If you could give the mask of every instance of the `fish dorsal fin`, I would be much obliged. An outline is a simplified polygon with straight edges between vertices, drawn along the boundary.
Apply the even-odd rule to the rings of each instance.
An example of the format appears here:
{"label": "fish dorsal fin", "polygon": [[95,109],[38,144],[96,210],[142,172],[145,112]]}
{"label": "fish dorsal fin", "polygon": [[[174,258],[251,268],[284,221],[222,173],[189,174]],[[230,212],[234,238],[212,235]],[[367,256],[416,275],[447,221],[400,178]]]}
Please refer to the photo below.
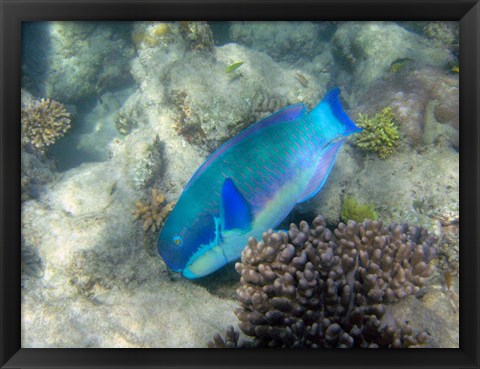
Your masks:
{"label": "fish dorsal fin", "polygon": [[229,177],[224,182],[222,188],[222,207],[221,212],[224,230],[239,229],[247,229],[251,227],[252,221],[252,213],[249,205],[243,196]]}
{"label": "fish dorsal fin", "polygon": [[239,142],[263,129],[273,126],[280,123],[294,121],[306,115],[307,110],[305,104],[300,103],[294,105],[288,106],[269,116],[257,122],[244,130],[219,147],[216,151],[211,154],[207,159],[197,170],[187,184],[184,190],[186,190],[195,179],[217,158],[230,148],[237,144]]}
{"label": "fish dorsal fin", "polygon": [[339,151],[345,140],[341,140],[329,144],[322,152],[317,165],[315,171],[306,188],[300,198],[302,199],[298,203],[304,202],[314,196],[323,186],[330,172],[336,157]]}

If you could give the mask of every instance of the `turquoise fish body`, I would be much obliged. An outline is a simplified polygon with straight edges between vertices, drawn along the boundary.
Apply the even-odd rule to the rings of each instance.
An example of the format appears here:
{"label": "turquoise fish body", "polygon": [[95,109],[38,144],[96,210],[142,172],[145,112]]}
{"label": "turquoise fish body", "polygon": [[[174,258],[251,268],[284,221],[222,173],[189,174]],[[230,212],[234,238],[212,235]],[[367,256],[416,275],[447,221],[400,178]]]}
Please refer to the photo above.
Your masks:
{"label": "turquoise fish body", "polygon": [[340,90],[336,88],[330,91],[316,107],[308,113],[304,104],[298,104],[287,107],[256,123],[229,140],[211,155],[194,174],[186,186],[174,209],[167,219],[158,239],[158,251],[170,269],[182,273],[186,278],[193,279],[212,273],[228,263],[237,260],[250,237],[260,238],[265,230],[276,227],[286,217],[296,204],[304,201],[315,195],[323,186],[330,172],[336,157],[347,136],[360,131],[342,109],[339,99]]}

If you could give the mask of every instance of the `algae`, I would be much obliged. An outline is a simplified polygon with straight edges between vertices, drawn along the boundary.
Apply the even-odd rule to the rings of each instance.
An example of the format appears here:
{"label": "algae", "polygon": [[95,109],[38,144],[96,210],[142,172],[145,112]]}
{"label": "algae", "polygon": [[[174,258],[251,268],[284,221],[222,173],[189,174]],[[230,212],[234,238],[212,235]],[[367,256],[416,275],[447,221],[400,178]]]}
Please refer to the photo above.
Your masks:
{"label": "algae", "polygon": [[358,202],[354,197],[349,196],[344,198],[342,205],[341,212],[341,219],[344,221],[353,220],[357,222],[361,222],[367,219],[374,220],[378,219],[378,214],[372,205]]}

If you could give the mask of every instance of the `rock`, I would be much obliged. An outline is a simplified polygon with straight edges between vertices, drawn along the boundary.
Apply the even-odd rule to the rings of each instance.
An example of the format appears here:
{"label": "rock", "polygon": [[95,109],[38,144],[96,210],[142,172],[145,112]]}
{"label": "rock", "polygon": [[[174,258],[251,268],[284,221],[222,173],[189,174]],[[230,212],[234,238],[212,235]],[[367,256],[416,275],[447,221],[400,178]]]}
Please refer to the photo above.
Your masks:
{"label": "rock", "polygon": [[302,59],[311,59],[316,55],[320,53],[325,46],[324,43],[319,41],[328,37],[332,31],[332,25],[328,22],[303,22],[281,21],[279,22],[233,22],[231,23],[229,32],[231,39],[237,43],[267,54],[275,60],[294,63]]}
{"label": "rock", "polygon": [[25,38],[25,43],[23,52],[34,57],[25,58],[24,70],[22,84],[30,89],[33,94],[40,97],[56,99],[65,103],[74,103],[93,95],[100,94],[106,90],[131,82],[129,71],[129,60],[133,55],[133,48],[128,45],[129,26],[124,23],[109,24],[98,22],[32,22],[24,26]]}
{"label": "rock", "polygon": [[339,72],[339,83],[347,85],[355,92],[355,96],[359,98],[363,95],[364,91],[370,87],[371,83],[390,74],[389,70],[392,63],[403,58],[411,59],[417,69],[427,65],[446,68],[452,57],[448,50],[437,45],[433,45],[426,39],[417,34],[408,31],[393,22],[341,22],[332,38],[332,53],[343,72]]}

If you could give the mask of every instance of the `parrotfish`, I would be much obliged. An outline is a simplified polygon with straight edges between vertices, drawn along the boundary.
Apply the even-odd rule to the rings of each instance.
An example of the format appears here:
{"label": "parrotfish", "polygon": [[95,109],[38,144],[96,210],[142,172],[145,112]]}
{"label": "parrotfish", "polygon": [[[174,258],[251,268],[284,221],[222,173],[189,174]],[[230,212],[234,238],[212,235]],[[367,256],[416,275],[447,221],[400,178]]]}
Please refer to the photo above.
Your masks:
{"label": "parrotfish", "polygon": [[343,110],[339,98],[340,90],[336,88],[326,94],[321,102],[309,112],[303,103],[288,106],[254,124],[232,138],[210,155],[194,174],[184,189],[175,207],[168,217],[158,237],[158,251],[170,269],[189,279],[197,278],[210,274],[228,263],[239,259],[249,237],[259,238],[265,230],[277,227],[297,204],[306,201],[318,193],[325,183],[339,151],[348,135],[361,131]]}

